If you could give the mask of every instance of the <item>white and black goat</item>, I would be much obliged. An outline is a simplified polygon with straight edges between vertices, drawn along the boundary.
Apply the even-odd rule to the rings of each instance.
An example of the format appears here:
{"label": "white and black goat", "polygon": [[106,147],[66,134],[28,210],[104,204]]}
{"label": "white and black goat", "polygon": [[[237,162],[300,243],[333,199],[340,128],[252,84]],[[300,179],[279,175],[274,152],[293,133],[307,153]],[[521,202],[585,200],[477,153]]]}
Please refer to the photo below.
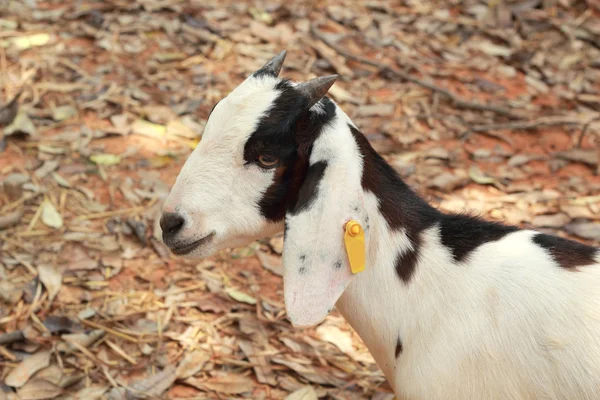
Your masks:
{"label": "white and black goat", "polygon": [[[210,115],[201,142],[187,160],[165,204],[161,220],[164,242],[179,256],[206,257],[220,249],[243,245],[284,229],[284,297],[288,317],[296,327],[318,325],[335,305],[364,341],[400,399],[566,399],[600,399],[600,250],[561,238],[466,216],[440,213],[415,194],[370,145],[349,118],[326,94],[337,76],[317,78],[301,84],[278,78],[285,55],[284,51],[254,73],[215,106]],[[353,276],[343,242],[344,224],[354,219],[364,227],[366,242],[366,270]]]}

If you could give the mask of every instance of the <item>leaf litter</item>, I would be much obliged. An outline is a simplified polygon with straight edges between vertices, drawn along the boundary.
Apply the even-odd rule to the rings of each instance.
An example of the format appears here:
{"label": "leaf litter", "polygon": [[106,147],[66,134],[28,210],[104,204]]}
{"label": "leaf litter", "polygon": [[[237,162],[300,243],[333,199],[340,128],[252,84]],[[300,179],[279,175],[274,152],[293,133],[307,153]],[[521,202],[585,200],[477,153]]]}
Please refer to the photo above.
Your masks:
{"label": "leaf litter", "polygon": [[392,391],[361,340],[335,310],[315,329],[293,329],[286,318],[281,290],[283,236],[277,236],[197,262],[174,258],[160,241],[159,211],[186,157],[198,145],[211,107],[250,73],[283,48],[289,50],[284,75],[297,80],[334,73],[342,75],[330,93],[402,177],[441,210],[459,212],[466,211],[600,245],[600,101],[599,9],[591,2],[458,2],[442,5],[429,1],[396,3],[335,0],[308,10],[295,3],[264,6],[229,0],[192,4],[151,0],[82,5],[70,0],[56,6],[47,2],[11,1],[0,22],[0,238],[0,376],[4,383],[0,397],[31,399],[232,398],[275,399],[389,399]]}

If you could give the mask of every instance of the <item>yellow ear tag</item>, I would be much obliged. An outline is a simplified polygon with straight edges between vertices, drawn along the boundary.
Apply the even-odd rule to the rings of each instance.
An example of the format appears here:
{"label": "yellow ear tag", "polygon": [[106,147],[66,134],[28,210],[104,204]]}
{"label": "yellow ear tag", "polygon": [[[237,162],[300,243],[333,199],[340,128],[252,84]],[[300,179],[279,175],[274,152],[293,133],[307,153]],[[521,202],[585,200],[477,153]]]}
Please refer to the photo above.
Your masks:
{"label": "yellow ear tag", "polygon": [[351,220],[346,224],[345,229],[344,239],[346,251],[348,256],[352,273],[356,274],[363,271],[365,268],[366,259],[365,248],[365,234],[360,224],[356,220]]}

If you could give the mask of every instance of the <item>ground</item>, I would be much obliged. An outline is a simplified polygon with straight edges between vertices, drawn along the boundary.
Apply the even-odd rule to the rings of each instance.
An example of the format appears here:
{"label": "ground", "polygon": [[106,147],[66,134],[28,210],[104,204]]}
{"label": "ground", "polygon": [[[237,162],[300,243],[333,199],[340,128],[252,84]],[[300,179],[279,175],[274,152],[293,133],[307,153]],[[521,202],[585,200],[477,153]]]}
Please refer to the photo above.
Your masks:
{"label": "ground", "polygon": [[293,329],[285,317],[281,278],[282,237],[277,236],[194,263],[172,256],[161,242],[158,222],[161,206],[184,161],[200,139],[210,108],[248,75],[284,48],[288,53],[282,76],[298,80],[334,73],[341,76],[329,93],[403,178],[431,203],[446,211],[469,211],[494,220],[553,233],[596,245],[600,242],[600,46],[600,5],[597,0],[460,1],[330,1],[266,2],[147,0],[74,1],[9,0],[3,2],[0,23],[0,373],[0,399],[250,398],[257,399],[392,399],[388,384],[358,337],[335,311],[314,329]]}

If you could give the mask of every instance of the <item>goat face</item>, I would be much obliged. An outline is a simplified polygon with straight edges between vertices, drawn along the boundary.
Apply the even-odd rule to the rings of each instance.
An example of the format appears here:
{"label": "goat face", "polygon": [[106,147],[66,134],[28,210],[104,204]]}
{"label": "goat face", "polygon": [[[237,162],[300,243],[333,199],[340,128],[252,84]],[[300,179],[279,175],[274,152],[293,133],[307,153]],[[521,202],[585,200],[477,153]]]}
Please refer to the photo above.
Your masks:
{"label": "goat face", "polygon": [[303,156],[303,145],[296,134],[297,126],[308,114],[309,109],[322,98],[335,80],[335,76],[315,79],[305,83],[297,84],[277,78],[286,54],[282,52],[249,77],[226,97],[217,103],[210,114],[201,141],[185,163],[164,206],[161,221],[164,241],[175,254],[191,257],[205,257],[221,249],[245,245],[258,238],[271,235],[282,229],[286,209],[295,199],[297,192],[292,186],[301,183],[302,169],[306,170],[307,156]]}

